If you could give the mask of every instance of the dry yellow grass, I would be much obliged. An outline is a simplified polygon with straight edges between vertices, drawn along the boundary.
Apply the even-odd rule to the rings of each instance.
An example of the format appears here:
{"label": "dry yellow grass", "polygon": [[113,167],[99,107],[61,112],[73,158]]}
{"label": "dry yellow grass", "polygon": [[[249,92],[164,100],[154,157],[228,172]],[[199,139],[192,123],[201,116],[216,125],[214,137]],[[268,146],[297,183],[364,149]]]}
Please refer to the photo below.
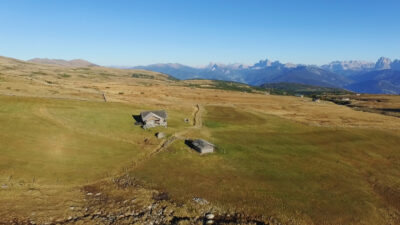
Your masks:
{"label": "dry yellow grass", "polygon": [[[155,130],[145,132],[134,126],[130,113],[137,113],[144,109],[167,109],[170,115],[169,127],[166,131],[168,135],[185,130],[182,137],[199,137],[214,138],[222,144],[231,138],[240,139],[241,134],[232,128],[240,129],[240,125],[230,121],[228,136],[218,128],[205,128],[187,129],[190,125],[183,122],[184,118],[191,118],[195,106],[199,104],[207,109],[206,117],[211,118],[222,108],[232,108],[240,112],[249,113],[264,120],[255,122],[254,127],[266,128],[264,119],[280,118],[283,126],[299,127],[310,131],[310,136],[304,138],[312,148],[329,140],[331,133],[346,139],[349,133],[364,140],[363,144],[352,143],[352,147],[371,145],[365,153],[359,152],[354,155],[368,156],[361,162],[351,158],[351,153],[345,151],[336,156],[355,167],[359,166],[364,168],[361,172],[363,176],[373,172],[365,181],[372,183],[381,198],[388,198],[388,192],[397,197],[400,190],[397,185],[399,180],[391,175],[381,175],[385,168],[378,165],[381,161],[391,166],[398,157],[395,146],[391,149],[382,149],[390,155],[386,156],[374,152],[385,141],[384,134],[394,134],[388,143],[397,143],[394,137],[399,136],[400,118],[391,117],[378,114],[357,111],[325,101],[314,103],[311,99],[268,95],[260,93],[249,93],[191,87],[187,84],[210,85],[211,81],[175,81],[165,75],[147,71],[114,69],[101,67],[79,68],[39,65],[7,58],[0,58],[0,100],[1,136],[0,150],[4,157],[0,161],[0,178],[2,183],[10,182],[14,185],[12,190],[0,190],[1,215],[32,217],[38,216],[47,217],[67,216],[71,213],[68,208],[71,204],[84,207],[82,186],[106,179],[123,172],[123,168],[132,168],[132,159],[140,161],[148,158],[141,150],[150,152],[161,142],[153,137]],[[57,165],[59,161],[40,155],[52,148],[51,158],[66,149],[70,152],[63,158],[67,162],[78,155],[82,145],[86,151],[83,158],[79,160],[76,169],[65,164]],[[289,207],[306,207],[296,213],[286,215],[300,217],[299,221],[322,222],[310,205],[292,201]],[[66,181],[60,186],[54,177],[40,171],[42,170],[68,174],[74,174],[71,180]],[[173,157],[166,152],[158,155],[166,158],[154,158],[148,165],[163,165],[159,160],[168,165],[176,165]],[[390,212],[386,210],[371,215],[379,215],[370,221],[382,221],[379,219],[390,217]],[[185,167],[193,157],[180,152],[179,157]],[[18,159],[30,157],[33,163],[25,168],[23,163],[18,164]],[[255,175],[243,170],[249,182],[256,185]],[[268,186],[268,181],[273,175],[261,175],[262,187]],[[172,152],[185,148],[179,141],[170,146]],[[377,133],[378,142],[368,141],[366,137]],[[220,155],[216,155],[215,166],[226,159]],[[101,154],[95,154],[98,146],[106,148]],[[279,189],[279,181],[270,186],[274,191]],[[398,174],[398,169],[394,167],[386,174]],[[45,167],[36,166],[44,159],[48,160]],[[9,181],[10,172],[9,167],[13,167],[14,178]],[[146,146],[142,143],[145,138],[149,139],[151,145]],[[390,209],[396,214],[398,210],[395,203]],[[26,146],[32,147],[34,155],[26,151]],[[214,193],[209,193],[216,198],[223,206],[223,202]],[[376,166],[376,170],[367,170],[368,165]],[[328,146],[327,148],[333,155],[335,149]],[[188,169],[185,175],[189,177],[193,175]],[[191,195],[186,190],[182,190],[186,197]],[[97,167],[98,171],[89,170],[91,166]],[[315,189],[320,190],[318,184],[312,183]],[[378,204],[388,204],[390,198]],[[266,133],[253,134],[255,138]],[[282,189],[288,188],[285,184],[286,180],[282,184]],[[258,203],[264,198],[254,198]],[[291,201],[282,197],[279,201]],[[104,103],[103,92],[108,102]],[[340,143],[340,138],[331,138]],[[353,219],[339,221],[350,221],[357,224]],[[338,203],[337,210],[344,205]],[[259,214],[263,210],[253,210]],[[32,183],[33,176],[38,178]],[[12,180],[17,176],[21,180]],[[25,139],[20,146],[20,139]],[[128,149],[135,149],[127,154]],[[250,202],[245,202],[250,209]],[[349,190],[358,189],[352,186]],[[229,172],[229,168],[221,168]],[[351,176],[359,178],[359,174]],[[234,156],[231,162],[237,160]],[[230,184],[229,179],[224,183]],[[244,144],[239,141],[238,146]]]}

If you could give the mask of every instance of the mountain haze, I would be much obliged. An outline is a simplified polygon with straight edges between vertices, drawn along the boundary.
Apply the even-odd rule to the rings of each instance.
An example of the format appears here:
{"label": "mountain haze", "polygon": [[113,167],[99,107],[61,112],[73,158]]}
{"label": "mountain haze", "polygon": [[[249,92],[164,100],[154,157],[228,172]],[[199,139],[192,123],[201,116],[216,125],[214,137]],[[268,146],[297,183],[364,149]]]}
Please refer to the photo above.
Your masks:
{"label": "mountain haze", "polygon": [[84,67],[99,66],[95,64],[85,60],[81,59],[66,60],[60,59],[55,59],[39,58],[35,58],[27,61],[28,62],[40,64],[55,65],[59,66],[76,67]]}
{"label": "mountain haze", "polygon": [[223,80],[241,82],[251,85],[261,85],[266,83],[279,82],[297,82],[306,84],[319,85],[330,87],[341,87],[348,84],[348,80],[344,76],[330,72],[314,66],[298,65],[289,63],[285,64],[279,62],[280,61],[261,60],[253,65],[235,64],[210,64],[207,66],[198,68],[177,64],[155,64],[147,66],[143,66],[133,67],[136,69],[142,69],[165,73],[180,79],[193,79],[197,78]]}

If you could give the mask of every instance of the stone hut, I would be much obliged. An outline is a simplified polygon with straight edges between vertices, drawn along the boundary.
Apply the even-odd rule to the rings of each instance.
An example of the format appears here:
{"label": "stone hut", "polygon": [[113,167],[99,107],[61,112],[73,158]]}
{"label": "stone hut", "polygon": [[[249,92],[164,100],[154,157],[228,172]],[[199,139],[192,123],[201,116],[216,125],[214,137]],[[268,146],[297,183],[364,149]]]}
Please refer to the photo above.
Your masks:
{"label": "stone hut", "polygon": [[187,144],[192,148],[197,151],[201,154],[209,153],[213,153],[214,151],[215,145],[202,139],[197,139],[195,140],[191,140],[187,141]]}
{"label": "stone hut", "polygon": [[167,114],[165,110],[159,110],[157,111],[145,111],[140,113],[140,116],[143,123],[143,128],[145,129],[154,127],[158,126],[162,126],[167,127]]}

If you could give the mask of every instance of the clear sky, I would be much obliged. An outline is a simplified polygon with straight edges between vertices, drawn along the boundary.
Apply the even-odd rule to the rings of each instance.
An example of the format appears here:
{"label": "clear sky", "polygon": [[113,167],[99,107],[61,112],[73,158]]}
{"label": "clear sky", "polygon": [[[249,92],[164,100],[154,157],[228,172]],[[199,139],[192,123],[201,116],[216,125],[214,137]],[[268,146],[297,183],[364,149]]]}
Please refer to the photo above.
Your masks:
{"label": "clear sky", "polygon": [[0,55],[22,59],[28,59],[36,57],[69,59],[80,58],[102,65],[123,65],[130,66],[157,63],[175,62],[191,65],[204,65],[210,62],[229,63],[252,63],[265,58],[287,62],[311,64],[321,64],[336,60],[349,60],[354,59],[374,61],[381,56],[400,59],[400,1],[336,0],[303,1],[233,0],[144,0],[140,1],[104,0],[35,0],[0,0]]}

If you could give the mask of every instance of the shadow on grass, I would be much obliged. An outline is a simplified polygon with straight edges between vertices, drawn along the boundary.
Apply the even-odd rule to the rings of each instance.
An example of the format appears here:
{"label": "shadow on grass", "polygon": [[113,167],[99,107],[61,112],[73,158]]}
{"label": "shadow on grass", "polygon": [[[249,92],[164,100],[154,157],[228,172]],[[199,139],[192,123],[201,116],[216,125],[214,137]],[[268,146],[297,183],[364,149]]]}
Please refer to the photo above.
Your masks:
{"label": "shadow on grass", "polygon": [[133,124],[140,126],[144,125],[143,124],[143,122],[140,115],[132,115],[133,120],[134,118],[135,123]]}

